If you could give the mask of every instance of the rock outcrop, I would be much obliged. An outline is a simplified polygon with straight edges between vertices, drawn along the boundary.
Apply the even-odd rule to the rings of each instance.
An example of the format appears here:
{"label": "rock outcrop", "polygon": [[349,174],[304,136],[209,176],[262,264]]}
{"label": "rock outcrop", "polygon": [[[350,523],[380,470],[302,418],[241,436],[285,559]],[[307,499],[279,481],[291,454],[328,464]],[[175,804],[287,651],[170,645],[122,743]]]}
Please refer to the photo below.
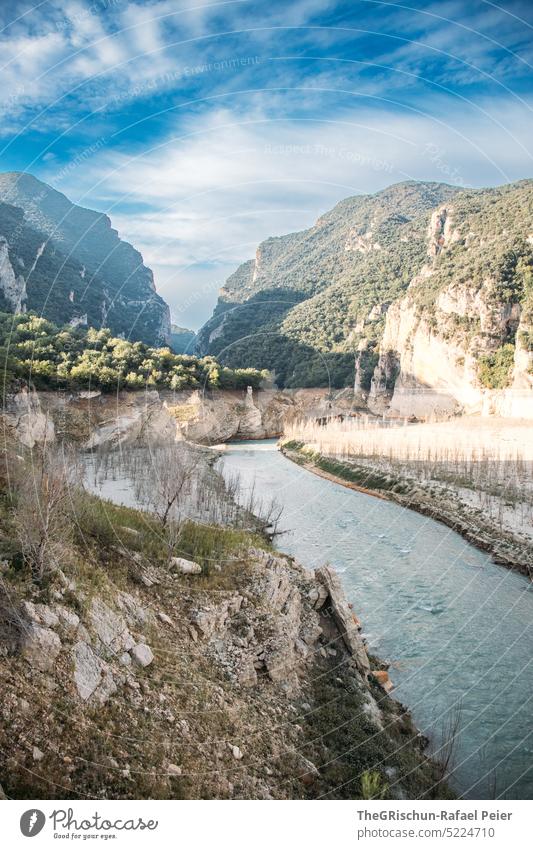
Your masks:
{"label": "rock outcrop", "polygon": [[114,447],[133,444],[148,445],[171,444],[182,439],[205,444],[215,444],[235,439],[260,439],[280,436],[286,424],[305,416],[325,416],[350,409],[351,399],[340,392],[333,399],[326,389],[279,390],[265,389],[257,392],[227,391],[204,392],[193,390],[179,392],[163,391],[126,391],[110,395],[98,391],[73,393],[22,391],[7,397],[3,415],[4,421],[17,440],[29,447],[42,442],[65,439],[89,450],[104,446]]}

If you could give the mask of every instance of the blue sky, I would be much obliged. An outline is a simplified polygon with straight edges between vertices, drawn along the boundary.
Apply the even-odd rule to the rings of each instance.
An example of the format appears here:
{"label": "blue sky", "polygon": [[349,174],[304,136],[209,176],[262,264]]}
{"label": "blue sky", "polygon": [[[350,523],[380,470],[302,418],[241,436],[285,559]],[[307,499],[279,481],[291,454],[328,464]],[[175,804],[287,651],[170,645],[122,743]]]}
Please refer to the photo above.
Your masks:
{"label": "blue sky", "polygon": [[45,0],[39,3],[4,2],[1,6],[0,170],[27,170],[64,192],[74,201],[109,213],[120,234],[137,245],[156,274],[156,283],[179,323],[196,328],[208,317],[224,279],[266,237],[306,227],[341,198],[407,179],[432,179],[468,186],[493,185],[533,175],[533,4],[519,0],[498,4],[482,0],[396,3],[373,0],[287,0],[208,2],[197,0]]}

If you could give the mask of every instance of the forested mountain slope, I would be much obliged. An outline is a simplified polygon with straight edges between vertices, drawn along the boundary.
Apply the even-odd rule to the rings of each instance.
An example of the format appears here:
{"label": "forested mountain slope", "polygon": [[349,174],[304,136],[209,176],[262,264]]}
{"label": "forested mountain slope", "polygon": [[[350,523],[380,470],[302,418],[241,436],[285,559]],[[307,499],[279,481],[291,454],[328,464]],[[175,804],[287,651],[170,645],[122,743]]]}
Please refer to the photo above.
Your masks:
{"label": "forested mountain slope", "polygon": [[[394,185],[374,195],[345,199],[307,231],[267,240],[259,246],[255,260],[242,265],[223,287],[215,313],[199,336],[203,352],[219,353],[224,362],[274,369],[278,383],[286,386],[311,385],[355,386],[358,391],[390,399],[397,381],[444,389],[447,383],[468,383],[469,387],[501,389],[514,384],[529,390],[529,349],[531,345],[531,276],[533,244],[533,180],[492,189],[462,190],[442,184],[409,182]],[[420,369],[429,355],[447,359],[447,345],[460,373],[451,375],[449,362],[445,373]],[[422,346],[421,332],[433,342]]]}
{"label": "forested mountain slope", "polygon": [[115,334],[152,344],[168,342],[170,337],[170,319],[168,306],[155,291],[152,271],[144,265],[141,254],[126,242],[122,241],[106,215],[74,205],[63,195],[27,173],[0,173],[0,309],[12,311],[32,310],[59,324],[67,323],[110,328]]}

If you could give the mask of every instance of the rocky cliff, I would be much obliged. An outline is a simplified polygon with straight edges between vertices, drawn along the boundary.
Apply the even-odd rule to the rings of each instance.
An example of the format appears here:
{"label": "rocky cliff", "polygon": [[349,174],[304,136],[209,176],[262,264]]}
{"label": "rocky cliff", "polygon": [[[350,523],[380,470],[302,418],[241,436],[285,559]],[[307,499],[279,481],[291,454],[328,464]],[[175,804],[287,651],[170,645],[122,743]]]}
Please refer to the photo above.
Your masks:
{"label": "rocky cliff", "polygon": [[163,391],[125,391],[112,395],[99,392],[35,392],[24,390],[7,397],[3,415],[4,424],[22,444],[31,447],[37,443],[65,439],[89,450],[102,445],[115,446],[127,444],[167,444],[183,439],[205,444],[215,444],[234,439],[262,439],[281,435],[286,424],[300,418],[323,416],[351,409],[352,393],[338,393],[333,397],[325,390],[261,390],[256,392],[231,390],[206,392],[191,390],[179,392]]}
{"label": "rocky cliff", "polygon": [[451,203],[434,211],[428,226],[426,263],[410,283],[405,295],[388,307],[380,351],[380,358],[373,377],[369,401],[371,407],[390,410],[401,415],[426,415],[432,411],[477,413],[519,417],[533,417],[533,353],[532,338],[533,304],[533,184],[527,181],[499,189],[458,194]]}
{"label": "rocky cliff", "polygon": [[170,338],[170,309],[155,290],[152,271],[144,265],[141,254],[120,238],[106,215],[73,204],[63,195],[27,173],[0,173],[0,309],[15,312],[33,310],[59,324],[84,325],[111,328],[115,334],[152,344],[167,343]]}

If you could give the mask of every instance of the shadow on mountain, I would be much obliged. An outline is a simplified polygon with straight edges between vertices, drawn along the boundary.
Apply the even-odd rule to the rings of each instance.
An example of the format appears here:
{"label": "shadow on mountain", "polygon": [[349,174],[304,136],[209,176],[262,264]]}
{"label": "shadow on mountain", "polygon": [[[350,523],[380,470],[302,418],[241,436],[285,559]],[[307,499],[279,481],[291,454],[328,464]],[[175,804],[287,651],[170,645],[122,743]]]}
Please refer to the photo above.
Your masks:
{"label": "shadow on mountain", "polygon": [[281,323],[288,312],[296,305],[308,299],[301,292],[289,289],[271,288],[255,295],[243,303],[219,303],[213,317],[198,334],[200,353],[216,356],[223,364],[233,368],[250,368],[268,369],[274,373],[278,387],[323,387],[340,388],[354,385],[354,354],[341,352],[323,352],[293,339],[282,332]]}

